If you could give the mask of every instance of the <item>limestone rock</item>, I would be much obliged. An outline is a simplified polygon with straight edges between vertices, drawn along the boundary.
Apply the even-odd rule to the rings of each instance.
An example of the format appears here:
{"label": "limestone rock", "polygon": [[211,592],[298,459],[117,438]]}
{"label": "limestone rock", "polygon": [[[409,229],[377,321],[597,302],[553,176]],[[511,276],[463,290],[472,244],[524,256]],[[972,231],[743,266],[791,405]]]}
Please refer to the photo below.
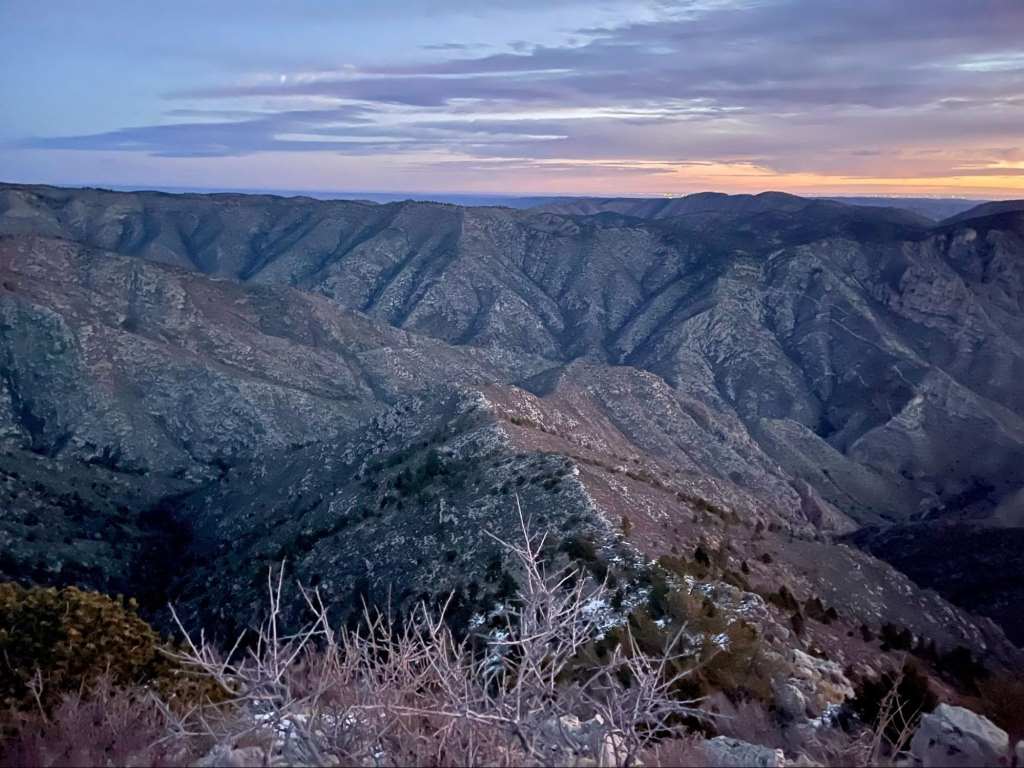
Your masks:
{"label": "limestone rock", "polygon": [[704,742],[704,748],[708,762],[708,766],[715,768],[782,768],[786,765],[785,756],[781,749],[773,749],[732,738],[720,736]]}
{"label": "limestone rock", "polygon": [[816,657],[797,649],[793,649],[790,655],[795,680],[813,699],[813,708],[818,711],[825,709],[829,704],[840,704],[845,700],[854,696],[853,686],[839,665],[832,661]]}
{"label": "limestone rock", "polygon": [[800,689],[792,683],[778,680],[773,683],[773,691],[776,705],[787,719],[799,721],[805,719],[807,707],[806,699]]}
{"label": "limestone rock", "polygon": [[1007,733],[987,719],[965,708],[941,704],[932,713],[924,715],[911,742],[911,754],[925,768],[958,767],[1004,766],[1009,764],[1009,739]]}
{"label": "limestone rock", "polygon": [[[210,564],[146,585],[146,591],[201,595],[217,584],[216,621],[248,624],[264,564],[287,559],[299,579],[316,579],[347,608],[401,583],[411,596],[460,588],[483,595],[486,557],[472,541],[520,496],[532,514],[575,538],[629,513],[638,539],[724,539],[760,520],[770,539],[787,534],[760,577],[804,573],[803,589],[870,627],[896,621],[940,644],[1010,655],[1006,641],[867,556],[826,539],[851,527],[918,517],[928,526],[946,514],[1018,520],[1024,477],[1022,214],[936,227],[905,214],[783,195],[713,196],[696,219],[664,221],[410,202],[383,205],[244,195],[174,195],[0,184],[0,510],[0,576],[120,590],[153,560],[150,543],[170,541],[189,562]],[[476,388],[495,405],[485,426],[463,412],[392,418],[403,440],[372,446],[359,438],[390,407],[443,386]],[[1008,623],[1021,621],[997,562],[983,569],[969,607]],[[849,695],[847,684],[829,670],[811,669],[796,684],[815,712]],[[430,445],[461,466],[449,474],[406,482],[424,463]],[[797,640],[769,624],[764,638],[784,651]],[[166,535],[153,521],[189,528],[198,536]],[[468,463],[467,440],[486,449]]]}

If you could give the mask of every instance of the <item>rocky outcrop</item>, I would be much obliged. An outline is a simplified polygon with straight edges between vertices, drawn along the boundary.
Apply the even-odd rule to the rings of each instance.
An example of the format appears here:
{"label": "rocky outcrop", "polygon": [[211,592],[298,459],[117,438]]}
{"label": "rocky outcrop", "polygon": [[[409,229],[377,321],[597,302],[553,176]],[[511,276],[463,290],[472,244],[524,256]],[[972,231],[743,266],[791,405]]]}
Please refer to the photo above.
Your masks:
{"label": "rocky outcrop", "polygon": [[774,749],[748,743],[737,739],[720,736],[704,742],[704,749],[708,766],[715,768],[784,768],[786,761],[784,753],[781,749]]}
{"label": "rocky outcrop", "polygon": [[839,704],[853,697],[855,692],[850,681],[836,662],[813,656],[799,649],[792,649],[790,656],[791,666],[795,683],[803,686],[808,693],[813,696],[812,707],[815,712],[821,712],[831,705]]}
{"label": "rocky outcrop", "polygon": [[[189,556],[196,566],[184,569],[178,585],[185,614],[195,626],[218,624],[228,635],[252,622],[263,608],[265,585],[256,575],[287,561],[290,579],[320,590],[335,612],[359,616],[365,601],[403,612],[422,602],[442,604],[452,595],[446,617],[463,630],[474,612],[491,608],[510,596],[514,574],[507,553],[495,537],[512,542],[522,535],[517,503],[529,514],[533,529],[548,536],[555,557],[558,544],[570,537],[585,539],[597,547],[615,545],[610,525],[598,512],[571,461],[560,455],[517,450],[484,396],[472,390],[440,386],[423,395],[404,398],[357,431],[331,442],[267,456],[229,470],[223,479],[182,501],[178,511],[194,531]],[[302,599],[296,594],[286,619],[302,621]]]}
{"label": "rocky outcrop", "polygon": [[923,715],[910,744],[910,749],[915,762],[925,768],[971,768],[983,766],[1008,766],[1010,762],[1008,734],[989,720],[962,707],[940,704],[934,712]]}

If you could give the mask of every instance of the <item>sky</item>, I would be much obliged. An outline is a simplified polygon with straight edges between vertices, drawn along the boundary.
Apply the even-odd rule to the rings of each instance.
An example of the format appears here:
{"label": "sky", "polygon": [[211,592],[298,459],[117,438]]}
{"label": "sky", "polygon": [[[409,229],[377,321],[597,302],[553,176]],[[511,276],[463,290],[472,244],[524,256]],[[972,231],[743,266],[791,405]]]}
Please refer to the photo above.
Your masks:
{"label": "sky", "polygon": [[680,195],[698,191],[755,192],[774,188],[799,194],[1024,197],[1024,0],[518,0],[493,4],[474,0],[222,0],[39,2],[0,0],[0,180],[77,185],[331,191],[434,192],[516,195]]}

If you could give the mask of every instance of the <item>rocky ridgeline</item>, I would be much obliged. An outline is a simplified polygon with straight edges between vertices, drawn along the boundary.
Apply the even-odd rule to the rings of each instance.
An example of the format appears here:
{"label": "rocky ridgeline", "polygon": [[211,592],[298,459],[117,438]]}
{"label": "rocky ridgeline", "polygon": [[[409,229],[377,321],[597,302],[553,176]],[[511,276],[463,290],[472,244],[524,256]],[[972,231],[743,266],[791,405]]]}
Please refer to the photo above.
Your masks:
{"label": "rocky ridgeline", "polygon": [[[1014,516],[1019,512],[1024,408],[1017,382],[1024,369],[1020,210],[1004,205],[997,214],[935,226],[907,213],[771,194],[748,197],[710,196],[689,201],[675,216],[637,211],[628,216],[579,216],[548,212],[406,203],[384,205],[253,196],[136,194],[7,185],[0,190],[0,232],[53,236],[127,256],[250,283],[298,287],[396,326],[458,345],[504,350],[511,365],[532,354],[562,363],[580,359],[652,372],[676,392],[733,423],[720,439],[748,453],[743,462],[756,465],[766,456],[837,509],[863,523],[902,521],[918,515]],[[729,468],[755,482],[765,472]],[[304,329],[282,325],[277,334],[302,334]]]}
{"label": "rocky ridgeline", "polygon": [[[997,627],[957,608],[878,560],[834,540],[861,527],[954,520],[967,525],[1019,525],[1024,406],[1015,383],[1024,372],[1020,216],[1012,212],[936,226],[902,214],[771,196],[649,219],[614,211],[600,215],[240,196],[129,194],[0,186],[0,498],[11,510],[0,522],[0,573],[9,578],[139,592],[151,609],[173,597],[187,620],[215,624],[227,634],[255,618],[268,570],[284,562],[287,574],[327,595],[336,616],[349,616],[367,600],[407,607],[454,594],[453,616],[465,623],[500,601],[514,579],[492,537],[516,533],[516,501],[550,537],[554,563],[583,565],[591,573],[670,562],[685,570],[701,551],[716,571],[690,574],[727,616],[745,607],[771,662],[786,670],[770,695],[795,718],[812,719],[849,693],[849,670],[881,672],[879,632],[889,623],[946,651],[960,645],[1004,668],[1020,659]],[[839,612],[824,622],[814,600]],[[632,571],[625,582],[646,590]]]}
{"label": "rocky ridgeline", "polygon": [[245,625],[262,608],[265,572],[286,561],[292,579],[321,591],[337,611],[358,615],[365,600],[405,612],[421,601],[441,605],[454,594],[448,617],[464,627],[472,613],[489,609],[507,597],[516,585],[499,541],[520,537],[518,503],[538,531],[547,533],[553,550],[567,537],[584,536],[600,545],[615,541],[608,523],[599,515],[571,462],[556,454],[518,451],[493,417],[485,397],[473,391],[439,387],[428,396],[406,398],[371,421],[366,428],[328,445],[317,445],[267,457],[229,471],[222,481],[185,499],[179,511],[196,533],[188,554],[198,565],[185,581],[182,594],[191,598],[201,619]]}

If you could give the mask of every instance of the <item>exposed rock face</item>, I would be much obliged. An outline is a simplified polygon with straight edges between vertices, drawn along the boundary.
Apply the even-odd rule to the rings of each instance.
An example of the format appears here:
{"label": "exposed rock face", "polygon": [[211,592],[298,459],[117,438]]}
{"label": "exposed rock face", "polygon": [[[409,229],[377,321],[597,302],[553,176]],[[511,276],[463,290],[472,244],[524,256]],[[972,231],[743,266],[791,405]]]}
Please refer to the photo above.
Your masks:
{"label": "exposed rock face", "polygon": [[587,359],[645,369],[712,410],[737,417],[759,446],[828,502],[862,522],[899,521],[923,514],[987,514],[1024,485],[1024,396],[1016,384],[1024,374],[1021,215],[1013,212],[931,228],[907,213],[771,194],[753,197],[693,196],[673,216],[644,220],[409,203],[384,205],[229,195],[214,196],[110,193],[7,186],[2,192],[0,232],[54,235],[131,256],[249,282],[297,286],[395,325],[452,342],[538,355],[555,360]]}
{"label": "exposed rock face", "polygon": [[252,577],[287,560],[293,578],[328,595],[342,615],[360,613],[364,601],[404,612],[420,601],[444,600],[454,593],[447,616],[463,627],[472,611],[508,597],[511,576],[502,546],[493,537],[515,541],[520,526],[515,499],[529,513],[534,530],[547,533],[553,545],[569,534],[612,544],[609,524],[599,516],[571,461],[554,454],[517,451],[490,411],[486,399],[476,392],[440,389],[424,397],[408,398],[373,420],[364,430],[333,443],[275,455],[233,469],[219,482],[188,498],[182,510],[196,531],[190,554],[197,564],[217,562],[216,571],[198,566],[186,580],[181,595],[204,621],[245,623],[259,615],[265,596]]}
{"label": "exposed rock face", "polygon": [[[611,542],[622,518],[630,517],[630,541],[651,556],[708,542],[774,584],[782,574],[802,599],[817,593],[861,623],[901,620],[917,632],[989,652],[1003,641],[993,632],[868,556],[827,541],[862,526],[946,519],[1017,526],[1024,522],[1024,341],[1024,224],[1013,210],[936,226],[910,214],[779,195],[691,200],[674,214],[607,210],[594,216],[408,203],[381,205],[251,196],[135,194],[0,185],[0,318],[0,437],[14,514],[4,519],[0,534],[18,544],[0,564],[5,574],[55,581],[68,572],[102,586],[131,580],[135,565],[113,563],[106,526],[76,523],[121,514],[128,552],[145,552],[170,508],[194,538],[175,545],[192,569],[176,586],[197,615],[227,615],[244,624],[266,566],[286,555],[300,576],[330,581],[341,604],[407,581],[411,598],[478,583],[490,549],[481,529],[503,530],[513,518],[512,491],[550,527]],[[397,506],[397,476],[428,461],[446,468]],[[62,531],[58,559],[46,561],[44,528]],[[222,604],[204,597],[215,572],[223,581]],[[100,534],[92,550],[78,546],[82,530]],[[59,466],[60,481],[39,469]]]}
{"label": "exposed rock face", "polygon": [[920,724],[911,742],[911,752],[916,762],[925,768],[991,766],[1005,766],[1010,764],[1008,734],[987,719],[961,707],[940,704],[934,712],[922,716]]}
{"label": "exposed rock face", "polygon": [[169,476],[215,476],[223,466],[272,450],[329,438],[361,422],[367,411],[430,380],[493,381],[551,366],[519,355],[504,371],[501,352],[450,346],[382,326],[307,293],[280,289],[250,288],[54,240],[27,238],[0,241],[0,364],[0,414],[6,438],[43,455],[81,460],[135,474],[150,471]]}
{"label": "exposed rock face", "polygon": [[704,747],[707,758],[707,765],[716,768],[783,768],[787,764],[782,749],[773,749],[748,743],[737,739],[719,736],[704,742]]}

